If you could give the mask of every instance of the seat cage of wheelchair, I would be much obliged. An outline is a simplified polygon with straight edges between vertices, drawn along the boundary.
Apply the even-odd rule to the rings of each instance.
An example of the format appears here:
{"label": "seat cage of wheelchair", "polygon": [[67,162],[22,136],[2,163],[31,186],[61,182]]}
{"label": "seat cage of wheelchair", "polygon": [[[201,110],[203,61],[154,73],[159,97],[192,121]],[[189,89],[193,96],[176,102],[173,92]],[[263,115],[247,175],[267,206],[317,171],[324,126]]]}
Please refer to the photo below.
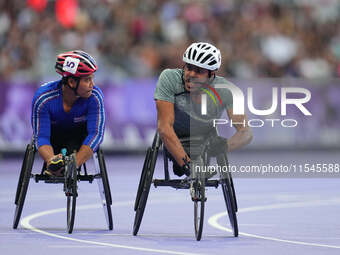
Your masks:
{"label": "seat cage of wheelchair", "polygon": [[[176,189],[189,189],[190,187],[188,180],[188,178],[180,179],[171,179],[169,172],[169,160],[173,160],[170,154],[167,150],[162,141],[158,132],[157,132],[152,143],[151,150],[156,150],[157,154],[160,148],[163,147],[164,172],[164,179],[154,179],[153,181],[154,187],[163,186],[168,186],[172,187]],[[206,136],[196,136],[180,138],[179,139],[186,151],[190,150],[191,159],[201,156],[203,156],[205,162],[210,162],[211,157],[206,149],[208,143],[210,138],[217,135],[217,130],[213,130],[215,131]],[[211,180],[207,179],[205,183],[205,187],[213,187],[217,188],[221,182],[221,180]],[[222,153],[227,161],[226,151],[222,151]]]}
{"label": "seat cage of wheelchair", "polygon": [[[43,181],[46,183],[64,183],[65,181],[65,177],[61,176],[52,176],[44,174],[44,170],[46,170],[46,161],[43,165],[42,169],[40,174],[32,174],[31,177],[33,177],[36,183]],[[77,168],[77,180],[80,181],[87,181],[90,183],[92,183],[94,179],[100,179],[102,174],[98,173],[97,173],[93,175],[88,173],[86,165],[86,163],[83,164]],[[33,141],[32,142],[32,147],[34,150],[34,152],[36,152],[36,148]],[[98,149],[97,154],[102,154],[102,150]],[[83,168],[83,174],[82,171],[81,171]]]}

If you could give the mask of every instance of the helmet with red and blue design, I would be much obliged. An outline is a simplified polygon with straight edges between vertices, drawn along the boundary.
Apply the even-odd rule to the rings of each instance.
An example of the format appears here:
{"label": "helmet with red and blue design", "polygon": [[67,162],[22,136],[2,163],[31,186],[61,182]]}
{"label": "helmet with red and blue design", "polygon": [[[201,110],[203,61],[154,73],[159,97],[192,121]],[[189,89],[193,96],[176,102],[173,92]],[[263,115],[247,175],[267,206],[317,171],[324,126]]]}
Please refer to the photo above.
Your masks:
{"label": "helmet with red and blue design", "polygon": [[75,50],[63,53],[58,55],[55,66],[56,72],[60,74],[64,77],[79,77],[79,78],[88,76],[94,73],[97,69],[96,62],[92,56],[85,52],[80,50]]}

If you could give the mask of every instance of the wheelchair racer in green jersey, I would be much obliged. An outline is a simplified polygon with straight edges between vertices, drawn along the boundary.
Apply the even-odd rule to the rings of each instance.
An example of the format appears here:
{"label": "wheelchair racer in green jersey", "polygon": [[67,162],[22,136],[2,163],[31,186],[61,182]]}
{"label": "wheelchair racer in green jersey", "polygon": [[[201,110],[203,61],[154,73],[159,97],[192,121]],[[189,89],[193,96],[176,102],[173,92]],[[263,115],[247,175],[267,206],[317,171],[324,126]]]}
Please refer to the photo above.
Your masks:
{"label": "wheelchair racer in green jersey", "polygon": [[[235,134],[229,139],[219,137],[219,144],[223,144],[224,149],[229,152],[247,145],[252,139],[252,132],[247,123],[247,115],[233,115],[233,99],[231,91],[227,88],[231,83],[224,78],[216,75],[216,72],[221,65],[221,55],[219,50],[214,46],[208,43],[198,42],[190,45],[186,50],[183,56],[183,60],[185,64],[182,69],[166,69],[160,74],[154,96],[156,102],[157,112],[157,128],[161,138],[167,150],[172,156],[174,163],[174,173],[180,176],[184,174],[186,162],[190,162],[190,157],[180,142],[179,138],[207,134],[213,129],[213,120],[220,118],[225,110],[228,116],[236,130]],[[202,93],[210,93],[219,99],[217,104],[215,99],[206,100],[206,114],[202,114]],[[216,88],[216,84],[224,84],[226,88]]]}

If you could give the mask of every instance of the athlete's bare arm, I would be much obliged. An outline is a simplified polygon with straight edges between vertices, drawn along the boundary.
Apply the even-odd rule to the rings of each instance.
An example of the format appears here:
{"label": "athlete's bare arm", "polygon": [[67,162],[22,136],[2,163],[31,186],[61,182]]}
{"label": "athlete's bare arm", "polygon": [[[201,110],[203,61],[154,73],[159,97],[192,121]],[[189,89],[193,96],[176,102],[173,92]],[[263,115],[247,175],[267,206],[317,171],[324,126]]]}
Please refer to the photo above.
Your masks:
{"label": "athlete's bare arm", "polygon": [[51,145],[43,145],[38,148],[39,153],[45,162],[48,164],[51,159],[55,156],[54,153],[53,149]]}
{"label": "athlete's bare arm", "polygon": [[93,153],[92,148],[86,145],[82,145],[78,152],[76,154],[77,167],[79,167],[83,164],[89,159],[92,157]]}
{"label": "athlete's bare arm", "polygon": [[229,152],[243,147],[244,146],[250,143],[253,137],[252,131],[248,125],[248,120],[246,115],[234,115],[231,108],[226,111],[236,130],[236,132],[232,137],[228,139],[228,150]]}
{"label": "athlete's bare arm", "polygon": [[173,127],[175,115],[174,114],[174,104],[169,102],[160,100],[156,100],[157,114],[157,129],[159,133],[161,138],[167,149],[175,159],[180,166],[183,166],[184,164],[183,158],[185,158],[189,161],[190,160],[178,138],[175,132]]}

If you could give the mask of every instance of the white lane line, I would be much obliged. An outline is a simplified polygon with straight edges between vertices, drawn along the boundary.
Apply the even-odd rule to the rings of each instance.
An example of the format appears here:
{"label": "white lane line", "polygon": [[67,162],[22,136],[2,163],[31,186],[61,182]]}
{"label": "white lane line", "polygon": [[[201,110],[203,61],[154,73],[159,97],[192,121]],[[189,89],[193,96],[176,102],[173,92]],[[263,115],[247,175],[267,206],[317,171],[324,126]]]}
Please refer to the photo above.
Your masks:
{"label": "white lane line", "polygon": [[89,246],[91,245],[48,245],[48,248],[68,248],[66,249],[73,248],[78,248],[76,249],[81,248],[111,248],[109,247],[103,246],[93,245]]}
{"label": "white lane line", "polygon": [[253,224],[241,223],[237,225],[240,226],[249,226],[253,227],[251,226],[256,227],[274,227],[278,225],[274,224]]}
{"label": "white lane line", "polygon": [[37,235],[37,233],[31,232],[25,230],[25,231],[20,232],[8,233],[0,233],[0,235],[14,235],[18,236],[18,234],[21,235],[19,234],[29,235],[27,234],[33,235]]}
{"label": "white lane line", "polygon": [[[177,233],[169,234],[161,234],[155,233],[157,234],[138,234],[138,236],[143,237],[160,237],[177,238],[189,238],[194,239],[193,234],[175,234]],[[131,236],[131,234],[97,234],[101,236],[103,235],[108,236]],[[204,235],[204,237],[222,237],[224,236],[220,235],[206,234],[208,235]]]}
{"label": "white lane line", "polygon": [[[247,208],[239,209],[238,211],[239,213],[250,212],[278,209],[287,208],[307,207],[320,206],[336,205],[340,204],[340,199],[336,199],[324,200],[320,200],[304,202],[285,203],[275,204],[260,206],[256,206]],[[243,232],[239,232],[239,235],[268,240],[273,241],[288,243],[300,245],[312,246],[330,248],[340,249],[340,246],[334,245],[329,245],[317,243],[306,242],[290,240],[277,238],[247,233]],[[224,227],[217,222],[222,217],[227,216],[225,211],[214,215],[209,218],[208,222],[211,226],[223,231],[232,232],[232,229]]]}
{"label": "white lane line", "polygon": [[[72,241],[89,244],[109,247],[126,249],[157,253],[167,254],[184,255],[203,255],[203,254],[184,252],[161,249],[144,248],[142,247],[131,246],[109,243],[100,242],[84,240],[75,238],[68,237],[52,233],[39,229],[31,225],[30,221],[37,218],[51,214],[62,212],[65,212],[65,208],[56,209],[45,211],[39,212],[26,217],[21,220],[21,225],[25,228],[30,230],[36,232],[49,236]],[[134,206],[134,201],[123,201],[121,202],[113,203],[112,205],[113,207],[124,206]],[[83,210],[97,208],[103,206],[99,204],[91,205],[78,206],[76,210]],[[164,199],[159,201],[152,201],[152,203],[159,202],[164,202]]]}

